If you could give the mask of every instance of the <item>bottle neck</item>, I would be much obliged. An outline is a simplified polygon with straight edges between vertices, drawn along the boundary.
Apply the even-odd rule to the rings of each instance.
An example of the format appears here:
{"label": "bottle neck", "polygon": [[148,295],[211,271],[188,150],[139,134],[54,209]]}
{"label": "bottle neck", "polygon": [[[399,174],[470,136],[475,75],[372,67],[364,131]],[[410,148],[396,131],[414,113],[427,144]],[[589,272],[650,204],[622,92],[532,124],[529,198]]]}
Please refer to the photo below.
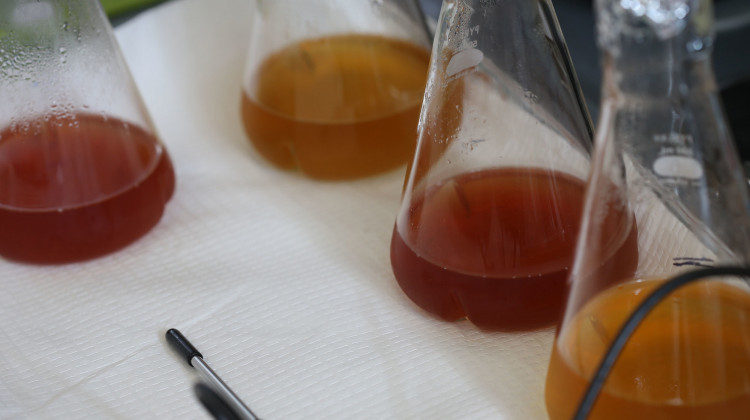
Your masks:
{"label": "bottle neck", "polygon": [[683,92],[696,89],[700,92],[715,92],[714,79],[710,61],[713,44],[713,11],[712,0],[630,0],[626,2],[617,0],[596,0],[598,43],[604,55],[605,82],[609,91],[630,95],[671,98]]}
{"label": "bottle neck", "polygon": [[625,176],[633,189],[628,192],[630,198],[648,206],[656,200],[667,209],[712,252],[717,261],[750,263],[750,196],[719,101],[710,60],[712,45],[712,0],[596,0],[598,41],[604,57],[602,113],[597,140],[601,150],[614,150],[628,165],[615,176]]}
{"label": "bottle neck", "polygon": [[710,39],[705,40],[687,39],[684,36],[665,40],[652,39],[644,41],[624,39],[603,53],[604,75],[604,95],[617,94],[626,98],[649,98],[657,100],[671,100],[698,95],[715,95],[717,90],[710,57],[711,50]]}
{"label": "bottle neck", "polygon": [[624,36],[609,44],[604,53],[603,104],[613,115],[609,129],[617,146],[639,170],[640,175],[674,214],[722,261],[750,262],[750,199],[746,183],[742,176],[729,129],[724,118],[718,96],[710,58],[710,43],[703,43],[699,50],[695,41],[679,36],[667,39],[638,39]]}

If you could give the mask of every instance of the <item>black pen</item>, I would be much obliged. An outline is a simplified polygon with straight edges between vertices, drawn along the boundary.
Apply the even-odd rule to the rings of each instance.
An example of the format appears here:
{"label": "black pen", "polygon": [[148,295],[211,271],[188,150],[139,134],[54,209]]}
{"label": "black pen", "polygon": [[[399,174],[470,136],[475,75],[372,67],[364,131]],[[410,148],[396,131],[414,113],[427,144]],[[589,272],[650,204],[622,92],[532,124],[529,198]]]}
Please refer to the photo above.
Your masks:
{"label": "black pen", "polygon": [[[245,420],[260,420],[243,402],[220,378],[209,366],[203,359],[202,354],[176,329],[169,329],[166,333],[166,339],[170,346],[184,358],[190,366],[195,368],[203,378],[210,385],[210,389],[233,411],[237,418]],[[215,407],[208,403],[214,400],[212,398],[202,398],[201,387],[197,385],[196,392],[200,400],[212,414],[216,416]],[[231,415],[222,418],[231,419]]]}

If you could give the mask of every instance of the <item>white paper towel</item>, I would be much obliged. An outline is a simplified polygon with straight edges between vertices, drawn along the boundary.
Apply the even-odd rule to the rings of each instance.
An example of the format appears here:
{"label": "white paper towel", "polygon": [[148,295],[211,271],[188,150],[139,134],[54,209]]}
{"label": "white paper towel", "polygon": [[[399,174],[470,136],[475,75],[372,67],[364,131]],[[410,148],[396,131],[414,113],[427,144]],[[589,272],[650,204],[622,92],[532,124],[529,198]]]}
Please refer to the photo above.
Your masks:
{"label": "white paper towel", "polygon": [[176,168],[178,188],[160,224],[141,240],[117,254],[85,263],[48,268],[0,262],[0,418],[197,418],[208,418],[190,392],[195,374],[167,348],[163,335],[170,326],[180,329],[202,352],[212,366],[261,418],[268,419],[347,418],[544,419],[543,387],[552,331],[512,334],[481,332],[469,323],[442,323],[418,309],[404,296],[393,279],[389,263],[389,242],[404,175],[403,170],[361,181],[333,183],[312,181],[271,168],[258,157],[244,137],[239,118],[240,82],[252,13],[251,2],[240,0],[182,0],[165,4],[119,27],[116,33],[131,70]]}

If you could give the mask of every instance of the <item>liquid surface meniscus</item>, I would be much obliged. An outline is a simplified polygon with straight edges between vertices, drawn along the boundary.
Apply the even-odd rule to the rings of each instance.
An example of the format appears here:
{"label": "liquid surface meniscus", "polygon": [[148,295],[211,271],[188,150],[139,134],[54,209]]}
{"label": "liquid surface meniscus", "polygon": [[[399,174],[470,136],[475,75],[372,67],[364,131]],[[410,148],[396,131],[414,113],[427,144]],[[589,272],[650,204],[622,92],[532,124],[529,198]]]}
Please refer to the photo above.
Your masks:
{"label": "liquid surface meniscus", "polygon": [[[452,321],[465,317],[481,328],[507,330],[536,328],[554,324],[560,316],[565,297],[567,273],[572,264],[583,204],[584,182],[565,173],[531,168],[497,168],[462,174],[432,187],[419,197],[413,199],[411,206],[396,226],[391,245],[391,262],[396,279],[403,290],[417,305],[445,320]],[[633,235],[620,252],[638,253]]]}
{"label": "liquid surface meniscus", "polygon": [[[589,419],[622,420],[626,419],[657,420],[677,419],[686,420],[711,419],[733,420],[747,419],[750,412],[750,293],[747,287],[717,282],[700,282],[677,290],[658,305],[637,328],[615,364],[590,414]],[[625,320],[640,302],[663,281],[647,280],[612,287],[589,302],[562,329],[554,347],[547,378],[546,391],[547,410],[552,420],[567,420],[572,417],[587,386],[611,341]]]}
{"label": "liquid surface meniscus", "polygon": [[121,248],[145,234],[160,220],[166,203],[172,196],[175,185],[173,168],[166,151],[155,137],[139,127],[114,118],[88,114],[74,114],[67,116],[54,115],[17,123],[0,132],[0,252],[0,256],[14,260],[35,263],[63,263],[88,259],[109,253]]}
{"label": "liquid surface meniscus", "polygon": [[398,167],[410,157],[416,145],[416,131],[426,80],[430,53],[427,49],[407,42],[380,36],[348,34],[308,40],[287,47],[271,55],[260,64],[251,82],[242,95],[242,118],[247,135],[258,152],[277,167],[300,171],[310,177],[324,179],[342,179],[366,176]]}

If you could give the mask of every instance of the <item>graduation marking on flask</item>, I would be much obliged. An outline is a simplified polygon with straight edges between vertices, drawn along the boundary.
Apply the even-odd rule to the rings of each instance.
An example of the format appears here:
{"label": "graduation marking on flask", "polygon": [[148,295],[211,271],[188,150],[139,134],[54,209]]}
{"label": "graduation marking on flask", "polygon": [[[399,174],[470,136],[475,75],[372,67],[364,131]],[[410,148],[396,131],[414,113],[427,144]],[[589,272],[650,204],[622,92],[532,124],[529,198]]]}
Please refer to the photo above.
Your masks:
{"label": "graduation marking on flask", "polygon": [[451,58],[446,69],[447,76],[449,77],[476,66],[481,63],[484,57],[482,51],[474,48],[470,48],[461,51],[451,57]]}
{"label": "graduation marking on flask", "polygon": [[463,28],[462,32],[464,37],[457,53],[452,56],[446,68],[446,73],[447,77],[451,77],[468,69],[475,67],[483,61],[484,55],[482,51],[478,49],[478,41],[468,37],[479,34],[480,28],[479,24],[473,26]]}
{"label": "graduation marking on flask", "polygon": [[655,173],[663,177],[676,178],[683,178],[693,180],[699,179],[703,177],[703,170],[701,164],[694,157],[680,156],[661,156],[654,161],[653,168]]}
{"label": "graduation marking on flask", "polygon": [[690,134],[672,133],[654,135],[653,140],[657,143],[662,145],[659,154],[652,166],[655,173],[661,177],[694,181],[702,178],[704,174],[702,166],[699,160],[695,158],[693,148],[693,138]]}

